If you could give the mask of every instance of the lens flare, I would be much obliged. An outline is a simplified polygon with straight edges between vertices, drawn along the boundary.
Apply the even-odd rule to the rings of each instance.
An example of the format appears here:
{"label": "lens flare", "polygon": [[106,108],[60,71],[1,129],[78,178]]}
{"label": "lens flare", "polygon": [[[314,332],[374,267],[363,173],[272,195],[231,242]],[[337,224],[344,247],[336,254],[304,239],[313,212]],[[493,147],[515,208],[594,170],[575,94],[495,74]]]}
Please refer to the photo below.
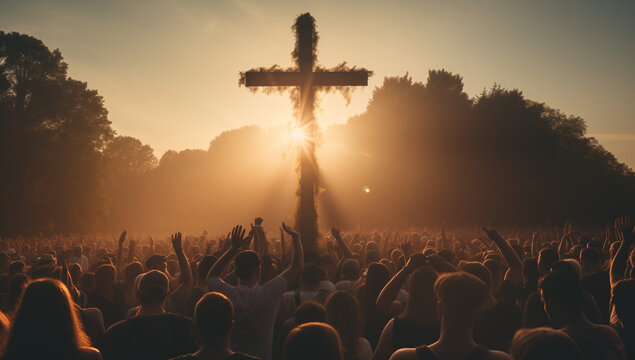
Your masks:
{"label": "lens flare", "polygon": [[296,128],[292,130],[290,135],[292,140],[297,143],[301,143],[305,141],[306,140],[306,136],[302,128]]}
{"label": "lens flare", "polygon": [[368,186],[364,186],[363,188],[363,192],[367,194],[370,193],[370,188]]}

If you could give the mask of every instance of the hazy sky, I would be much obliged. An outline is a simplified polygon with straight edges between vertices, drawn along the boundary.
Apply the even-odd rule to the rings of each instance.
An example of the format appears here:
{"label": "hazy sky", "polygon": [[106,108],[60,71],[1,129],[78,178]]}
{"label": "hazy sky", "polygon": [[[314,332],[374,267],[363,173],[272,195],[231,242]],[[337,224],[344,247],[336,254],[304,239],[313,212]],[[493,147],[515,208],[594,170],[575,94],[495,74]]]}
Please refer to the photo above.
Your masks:
{"label": "hazy sky", "polygon": [[428,70],[444,68],[463,76],[466,91],[472,97],[496,82],[506,88],[519,88],[529,98],[584,118],[592,135],[631,167],[635,166],[635,1],[507,1],[311,1],[115,0],[0,0],[0,30],[26,33],[41,39],[50,49],[59,48],[69,66],[70,75],[89,84],[103,96],[114,128],[119,134],[134,136],[151,145],[158,157],[167,149],[207,148],[210,140],[223,131],[249,124],[270,126],[292,122],[292,105],[286,96],[254,94],[238,86],[238,72],[257,66],[290,65],[294,38],[290,28],[297,14],[308,11],[316,18],[320,35],[318,60],[325,66],[333,66],[343,61],[375,70],[368,87],[356,92],[349,107],[339,95],[325,95],[318,119],[323,126],[346,121],[347,117],[363,111],[374,88],[387,76],[410,74],[414,80],[425,82]]}

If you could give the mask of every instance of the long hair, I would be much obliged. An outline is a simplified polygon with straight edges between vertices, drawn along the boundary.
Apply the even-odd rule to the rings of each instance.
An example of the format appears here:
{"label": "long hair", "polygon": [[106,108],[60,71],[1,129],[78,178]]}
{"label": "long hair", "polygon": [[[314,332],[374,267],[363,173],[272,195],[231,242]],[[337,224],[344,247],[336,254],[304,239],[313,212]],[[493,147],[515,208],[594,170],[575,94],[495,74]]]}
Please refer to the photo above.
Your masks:
{"label": "long hair", "polygon": [[363,327],[357,299],[348,292],[339,290],[334,292],[326,301],[327,319],[327,323],[334,327],[339,333],[342,345],[344,351],[345,359],[357,359],[358,357],[356,352],[359,344],[359,338],[361,335]]}
{"label": "long hair", "polygon": [[437,275],[430,267],[425,266],[418,269],[410,275],[408,301],[404,310],[400,317],[402,319],[420,326],[429,326],[433,324],[437,324],[439,321],[437,314],[437,300],[434,291],[434,285],[437,279]]}
{"label": "long hair", "polygon": [[5,354],[2,360],[13,359],[77,359],[80,348],[90,346],[90,342],[82,327],[77,311],[73,304],[70,294],[65,285],[55,279],[41,279],[31,282],[26,288],[16,314],[10,333]]}

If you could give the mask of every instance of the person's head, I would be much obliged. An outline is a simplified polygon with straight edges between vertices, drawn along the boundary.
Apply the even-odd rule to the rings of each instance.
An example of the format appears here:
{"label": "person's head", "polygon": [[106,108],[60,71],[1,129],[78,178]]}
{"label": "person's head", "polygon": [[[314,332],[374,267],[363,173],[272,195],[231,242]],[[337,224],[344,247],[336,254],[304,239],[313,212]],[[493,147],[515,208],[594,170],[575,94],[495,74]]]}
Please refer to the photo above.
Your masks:
{"label": "person's head", "polygon": [[72,250],[73,257],[75,257],[80,258],[82,255],[82,247],[80,246],[74,246]]}
{"label": "person's head", "polygon": [[16,261],[14,261],[10,263],[8,270],[9,276],[10,277],[16,274],[24,272],[24,268],[25,264],[20,260]]}
{"label": "person's head", "polygon": [[343,280],[355,281],[359,278],[360,272],[360,266],[359,261],[355,259],[349,258],[344,261],[342,265],[341,274]]}
{"label": "person's head", "polygon": [[142,308],[154,305],[163,304],[168,291],[169,281],[166,274],[158,270],[152,270],[140,275],[137,279],[137,289],[136,294]]}
{"label": "person's head", "polygon": [[437,279],[437,274],[430,268],[426,266],[418,268],[410,276],[408,297],[408,301],[401,317],[420,325],[428,325],[438,320],[437,315],[437,301],[434,292],[434,286]]}
{"label": "person's head", "polygon": [[197,277],[197,281],[200,283],[205,283],[205,280],[208,273],[211,268],[217,260],[218,258],[214,256],[210,255],[208,255],[203,257],[197,265],[196,270]]}
{"label": "person's head", "polygon": [[94,284],[96,289],[98,290],[113,286],[116,281],[116,272],[115,267],[109,264],[105,264],[98,267],[95,272]]}
{"label": "person's head", "polygon": [[582,358],[580,350],[576,343],[564,332],[545,327],[540,328],[528,329],[521,329],[517,331],[513,338],[510,348],[510,354],[514,360],[581,360]]}
{"label": "person's head", "polygon": [[375,262],[376,263],[372,263],[368,266],[365,284],[366,293],[369,301],[375,302],[380,292],[390,279],[390,273],[388,268],[383,264]]}
{"label": "person's head", "polygon": [[28,278],[24,273],[20,273],[15,275],[10,279],[8,289],[7,300],[7,307],[10,312],[15,311],[17,306],[28,283]]}
{"label": "person's head", "polygon": [[538,258],[538,269],[540,277],[542,277],[548,274],[550,270],[552,264],[559,259],[557,251],[554,248],[547,247],[540,250]]}
{"label": "person's head", "polygon": [[284,346],[284,351],[283,360],[342,360],[343,356],[340,338],[337,331],[328,324],[314,322],[301,325],[292,330],[287,337]]}
{"label": "person's head", "polygon": [[487,285],[488,289],[492,290],[492,276],[488,268],[483,265],[482,263],[474,261],[461,261],[458,265],[458,269],[465,272],[469,273],[477,277],[483,281]]}
{"label": "person's head", "polygon": [[305,301],[300,304],[296,309],[294,313],[294,320],[296,325],[298,325],[310,322],[325,322],[327,317],[326,308],[321,304],[317,302],[313,301]]}
{"label": "person's head", "polygon": [[90,272],[86,272],[81,276],[79,286],[80,290],[86,293],[91,292],[94,288],[94,273]]}
{"label": "person's head", "polygon": [[554,324],[560,327],[564,326],[571,320],[582,313],[583,299],[583,290],[580,281],[574,271],[562,269],[553,272],[545,276],[540,282],[539,287],[545,311]]}
{"label": "person's head", "polygon": [[551,272],[560,271],[565,271],[570,273],[580,279],[582,278],[582,269],[580,265],[577,260],[571,259],[565,259],[554,262],[551,266]]}
{"label": "person's head", "polygon": [[522,276],[525,283],[537,283],[539,278],[538,268],[537,264],[537,260],[534,258],[527,258],[523,260],[522,271]]}
{"label": "person's head", "polygon": [[324,272],[321,268],[314,264],[307,264],[303,269],[300,278],[300,286],[301,290],[308,291],[318,291],[320,283],[324,277]]}
{"label": "person's head", "polygon": [[143,273],[143,268],[140,262],[136,261],[135,261],[126,265],[124,269],[124,282],[127,284],[134,284],[135,280],[139,275]]}
{"label": "person's head", "polygon": [[457,263],[456,257],[454,253],[449,249],[444,249],[440,251],[439,251],[438,255],[442,257],[445,261],[451,264],[456,265]]}
{"label": "person's head", "polygon": [[478,315],[488,302],[492,300],[488,286],[479,278],[467,272],[455,272],[453,273],[446,273],[439,276],[435,284],[435,293],[438,303],[438,311],[441,316],[443,326],[452,327],[472,327]]}
{"label": "person's head", "polygon": [[28,359],[32,358],[61,359],[70,359],[77,358],[78,348],[90,345],[89,339],[83,331],[77,308],[74,305],[66,286],[57,280],[49,279],[40,279],[30,283],[25,290],[17,311],[6,349],[4,359]]}
{"label": "person's head", "polygon": [[635,303],[635,279],[624,279],[617,282],[612,291],[613,296],[612,298],[618,318],[624,327],[632,331],[635,330],[635,306],[633,306]]}
{"label": "person's head", "polygon": [[584,273],[592,274],[600,270],[602,259],[601,252],[597,248],[593,247],[589,247],[583,249],[580,254],[579,261],[580,259],[580,264]]}
{"label": "person's head", "polygon": [[235,273],[239,280],[241,284],[245,285],[250,286],[256,285],[260,276],[261,264],[260,259],[258,255],[255,251],[251,250],[246,250],[239,253],[234,260],[235,264]]}
{"label": "person's head", "polygon": [[72,280],[73,283],[76,287],[78,284],[82,274],[82,269],[80,264],[76,263],[72,263],[68,265],[68,270]]}
{"label": "person's head", "polygon": [[339,290],[329,296],[325,305],[327,312],[327,323],[334,327],[339,333],[345,355],[354,355],[358,345],[358,339],[361,335],[362,331],[362,319],[359,310],[359,305],[355,297],[348,292]]}
{"label": "person's head", "polygon": [[234,310],[232,302],[223,294],[215,292],[210,292],[201,297],[195,306],[194,315],[194,319],[199,335],[200,340],[203,345],[208,344],[215,344],[226,340],[234,323]]}
{"label": "person's head", "polygon": [[146,261],[146,270],[148,271],[153,270],[157,270],[162,272],[167,275],[168,273],[167,264],[167,260],[165,256],[156,254],[158,255],[153,255],[149,257]]}

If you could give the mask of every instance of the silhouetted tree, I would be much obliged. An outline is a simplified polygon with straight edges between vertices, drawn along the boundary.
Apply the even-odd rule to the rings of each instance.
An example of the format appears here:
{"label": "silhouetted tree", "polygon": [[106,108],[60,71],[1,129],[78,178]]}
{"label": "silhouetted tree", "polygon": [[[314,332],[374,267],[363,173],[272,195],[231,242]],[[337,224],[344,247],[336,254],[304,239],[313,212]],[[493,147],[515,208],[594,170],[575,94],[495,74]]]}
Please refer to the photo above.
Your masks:
{"label": "silhouetted tree", "polygon": [[68,231],[86,231],[107,214],[107,205],[103,169],[104,160],[101,152],[113,135],[101,97],[93,90],[88,89],[86,83],[69,78],[66,72],[67,66],[58,50],[50,51],[41,41],[27,35],[0,32],[0,135],[0,221],[1,232],[9,233],[43,231],[59,232]]}

